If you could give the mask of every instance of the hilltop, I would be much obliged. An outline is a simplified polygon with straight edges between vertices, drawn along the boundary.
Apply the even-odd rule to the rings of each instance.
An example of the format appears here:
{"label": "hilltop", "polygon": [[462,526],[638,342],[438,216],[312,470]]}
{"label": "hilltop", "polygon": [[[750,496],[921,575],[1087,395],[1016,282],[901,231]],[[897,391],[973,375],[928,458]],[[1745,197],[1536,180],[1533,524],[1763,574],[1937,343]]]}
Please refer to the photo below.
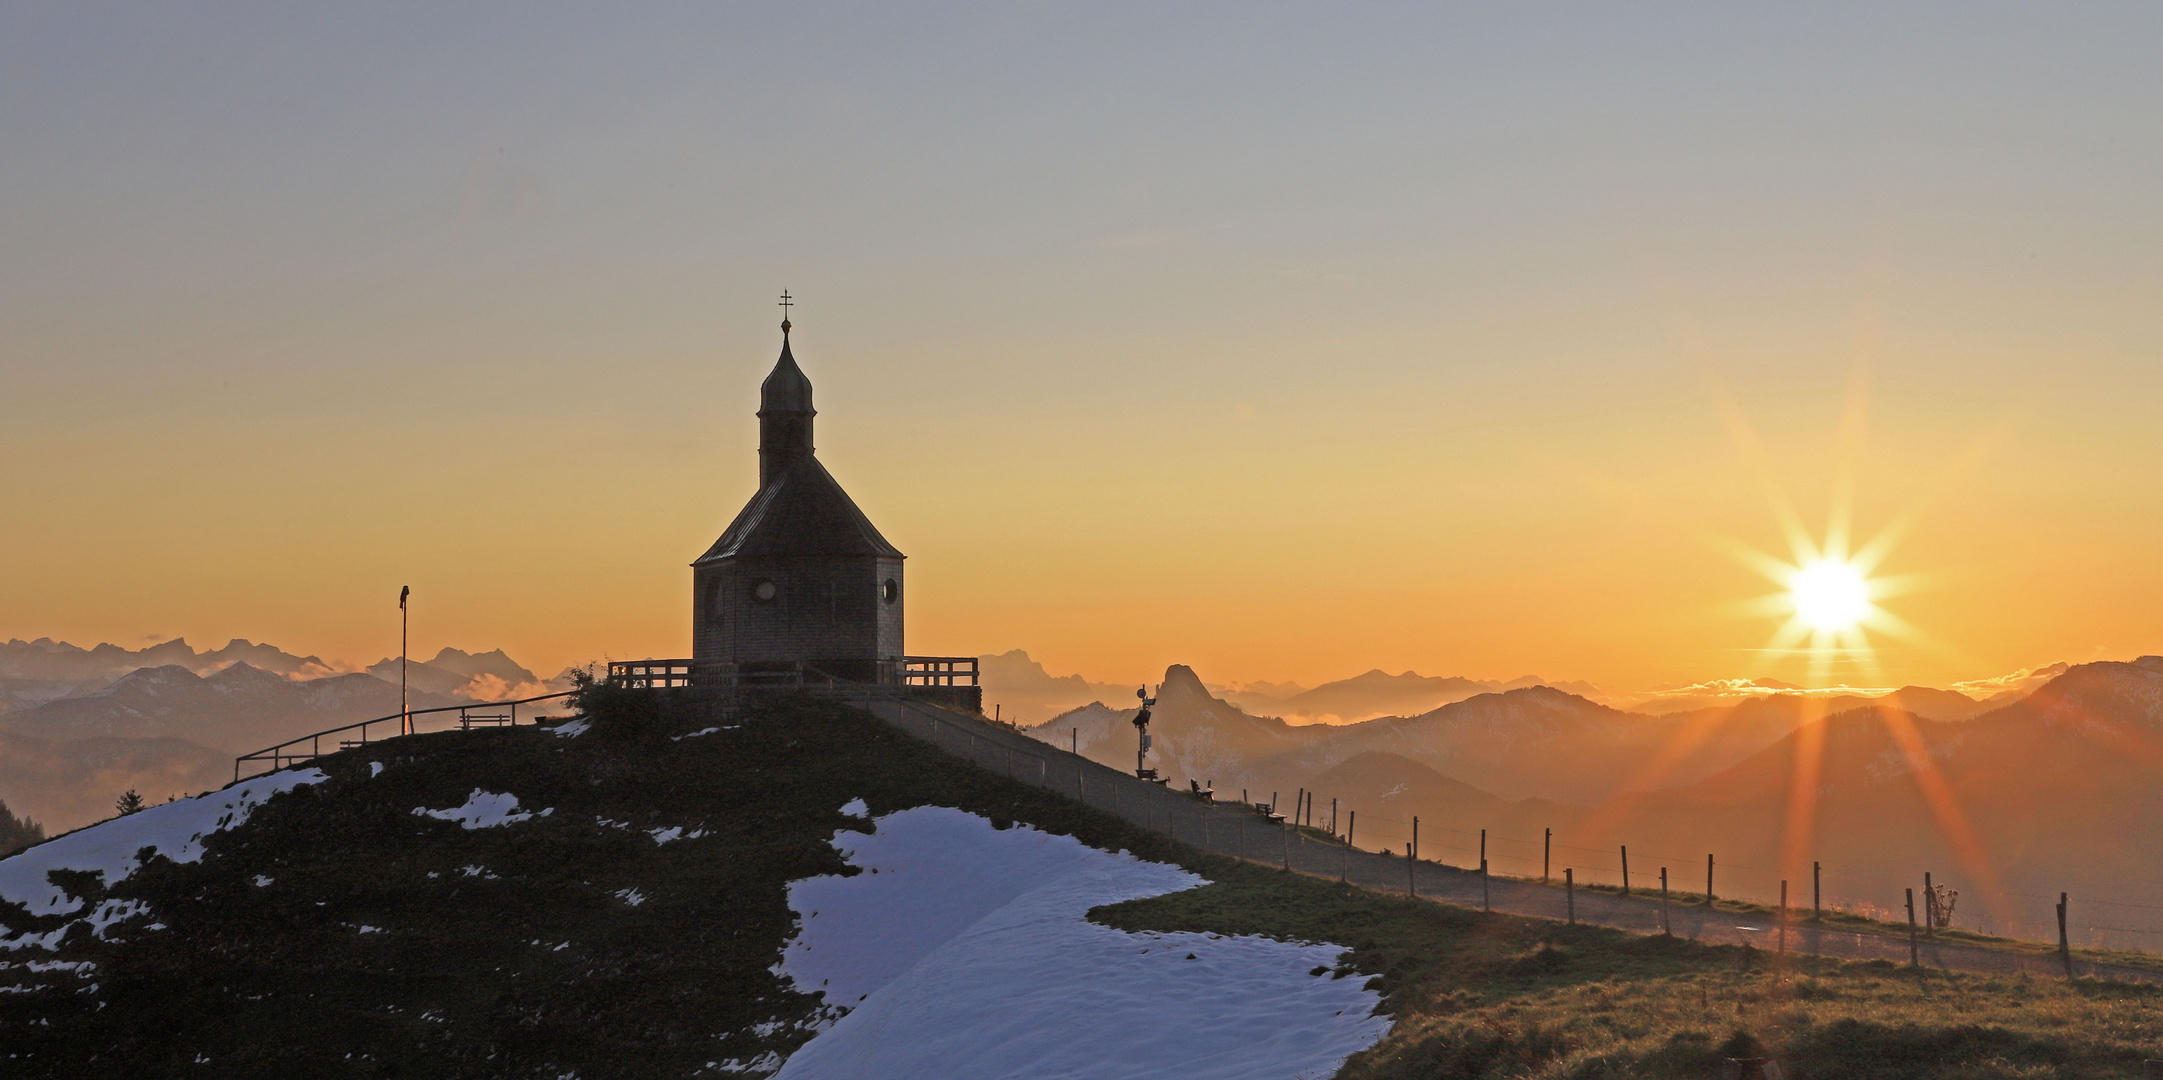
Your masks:
{"label": "hilltop", "polygon": [[[1776,1052],[1800,1075],[2014,1078],[2135,1074],[2158,991],[2120,984],[1901,972],[1885,962],[1843,963],[1438,906],[1209,855],[1122,819],[965,763],[849,707],[798,698],[719,724],[658,712],[636,695],[610,695],[565,727],[413,735],[83,831],[2,863],[1,1021],[12,1076],[542,1076],[857,1075],[831,1053],[789,1061],[823,1030],[874,1051],[929,1046],[993,1063],[1002,1037],[1046,1039],[1076,1075],[1191,1077],[1270,1075],[1243,1060],[1283,1064],[1321,1029],[1389,1035],[1342,1066],[1347,1080],[1528,1075],[1701,1078],[1729,1055]],[[1045,975],[1040,993],[990,1003],[957,990],[1015,956],[1016,915],[1079,889],[1095,927],[1018,972]],[[1188,974],[1169,1011],[1139,1018],[1091,978],[1105,963]],[[899,872],[907,907],[950,925],[904,942],[878,932],[846,895]],[[974,837],[924,878],[898,852],[955,829]],[[1015,866],[1070,861],[1082,872],[1017,903]],[[1313,968],[1242,980],[1243,965],[1312,955]],[[1284,1010],[1287,998],[1364,1003],[1336,1017]],[[1132,870],[1165,882],[1118,897],[1098,884]],[[1011,1074],[925,1064],[881,1078]],[[34,883],[23,871],[63,862],[85,867]],[[923,1010],[945,1007],[950,1024],[927,1029]],[[983,963],[955,969],[956,947]]]}
{"label": "hilltop", "polygon": [[[1074,837],[1090,881],[1126,867],[1162,866],[1174,890],[1202,882],[1177,868],[1184,851],[1147,830],[960,762],[855,709],[798,697],[719,724],[702,714],[664,716],[647,696],[601,690],[588,697],[593,714],[554,729],[519,728],[417,735],[337,755],[60,837],[0,864],[0,983],[0,1028],[9,1051],[41,1063],[26,1075],[75,1076],[92,1070],[168,1076],[199,1060],[227,1075],[614,1076],[765,1074],[859,1002],[826,998],[775,971],[793,940],[810,949],[810,919],[791,883],[850,880],[881,865],[832,841],[854,833],[907,834],[914,807],[945,807],[993,831],[1031,822],[1029,851],[1052,837]],[[1017,886],[982,871],[1021,856],[978,838],[973,857],[946,856],[946,887],[917,902],[945,912],[1001,913]],[[1283,955],[1273,1000],[1303,991],[1316,960],[1331,967],[1342,948],[1269,945]],[[1251,947],[1182,972],[1256,979]],[[864,984],[860,963],[826,971],[840,986]],[[1152,895],[1161,887],[1104,893],[1105,901]],[[1346,1021],[1362,1021],[1380,999],[1372,994]],[[1361,993],[1359,980],[1329,992]]]}

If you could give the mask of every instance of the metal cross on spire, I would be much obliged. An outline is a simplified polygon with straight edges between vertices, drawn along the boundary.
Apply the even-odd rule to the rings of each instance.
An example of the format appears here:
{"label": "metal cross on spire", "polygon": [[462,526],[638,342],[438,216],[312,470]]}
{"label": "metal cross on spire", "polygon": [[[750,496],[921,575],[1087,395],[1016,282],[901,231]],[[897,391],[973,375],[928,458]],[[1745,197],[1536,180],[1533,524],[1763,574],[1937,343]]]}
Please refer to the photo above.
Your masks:
{"label": "metal cross on spire", "polygon": [[778,304],[784,308],[784,320],[781,327],[786,335],[792,327],[788,317],[788,310],[793,304],[789,291],[785,289]]}

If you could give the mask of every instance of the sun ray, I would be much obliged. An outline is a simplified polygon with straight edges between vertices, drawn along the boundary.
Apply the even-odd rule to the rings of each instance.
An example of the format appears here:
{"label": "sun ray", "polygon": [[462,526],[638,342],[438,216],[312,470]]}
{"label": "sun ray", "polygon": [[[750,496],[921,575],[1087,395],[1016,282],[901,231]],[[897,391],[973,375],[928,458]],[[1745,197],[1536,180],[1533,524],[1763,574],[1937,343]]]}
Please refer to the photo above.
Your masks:
{"label": "sun ray", "polygon": [[[2011,412],[1960,448],[1872,532],[1859,528],[1857,499],[1868,468],[1866,448],[1880,321],[1876,308],[1858,311],[1857,335],[1831,455],[1832,476],[1821,532],[1807,527],[1766,446],[1695,336],[1691,338],[1711,401],[1742,464],[1764,497],[1778,543],[1763,547],[1726,536],[1706,536],[1705,545],[1774,583],[1783,591],[1738,602],[1730,608],[1741,615],[1779,620],[1750,666],[1760,670],[1802,661],[1811,693],[1803,694],[1779,844],[1782,872],[1807,869],[1815,847],[1831,731],[1828,701],[1835,687],[1884,687],[1890,680],[1881,646],[1891,641],[1953,659],[1959,650],[1888,610],[1886,603],[1945,583],[1944,573],[1881,572],[1928,513],[1991,453],[2018,423]],[[2000,881],[1992,855],[1976,831],[1914,717],[1891,707],[1878,707],[1883,729],[1903,759],[1929,818],[1962,869],[1985,894],[1985,906],[1999,906]],[[1683,725],[1631,782],[1633,786],[1655,783],[1693,755],[1719,728],[1717,714]],[[2163,758],[2163,742],[2112,732],[2132,756]],[[1787,558],[1772,555],[1784,545]]]}
{"label": "sun ray", "polygon": [[1835,563],[1847,563],[1850,548],[1856,476],[1861,467],[1867,420],[1870,383],[1870,358],[1867,350],[1859,349],[1852,369],[1841,421],[1834,445],[1835,475],[1821,557]]}
{"label": "sun ray", "polygon": [[1925,482],[1922,495],[1898,512],[1861,547],[1850,562],[1865,574],[1873,573],[1943,495],[1980,465],[1999,444],[2010,435],[2020,418],[2019,413],[2008,414],[1976,437]]}
{"label": "sun ray", "polygon": [[1776,524],[1789,546],[1791,555],[1798,565],[1821,556],[1801,517],[1769,463],[1769,456],[1754,429],[1728,391],[1723,381],[1709,367],[1704,371],[1709,391],[1739,454],[1750,467],[1773,512]]}
{"label": "sun ray", "polygon": [[1749,544],[1718,533],[1707,532],[1700,535],[1701,541],[1714,550],[1731,558],[1745,567],[1760,574],[1773,583],[1785,586],[1788,578],[1795,570],[1794,566]]}
{"label": "sun ray", "polygon": [[1937,769],[1935,757],[1908,713],[1885,707],[1877,711],[1887,731],[1903,755],[1922,798],[1960,866],[1982,888],[1984,904],[1991,909],[1992,920],[2005,921],[2010,916],[2003,903],[2004,886],[1987,851],[1943,775]]}
{"label": "sun ray", "polygon": [[[1824,702],[1806,699],[1803,723],[1795,731],[1795,755],[1787,803],[1779,867],[1801,867],[1813,850],[1825,743]],[[1811,716],[1808,711],[1812,704],[1816,705],[1816,716]]]}

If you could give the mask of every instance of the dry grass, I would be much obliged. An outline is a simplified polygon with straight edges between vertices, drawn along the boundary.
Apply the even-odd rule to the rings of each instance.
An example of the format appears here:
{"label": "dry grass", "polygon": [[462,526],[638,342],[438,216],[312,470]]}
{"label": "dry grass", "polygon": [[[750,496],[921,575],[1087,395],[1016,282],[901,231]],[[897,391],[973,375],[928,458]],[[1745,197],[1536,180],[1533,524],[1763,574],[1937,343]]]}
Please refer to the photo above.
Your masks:
{"label": "dry grass", "polygon": [[1885,962],[1845,963],[1812,957],[1781,959],[1763,952],[1467,911],[1366,893],[1275,871],[1197,859],[1191,864],[1218,882],[1204,889],[1103,909],[1095,917],[1129,929],[1199,929],[1352,943],[1349,969],[1372,974],[1398,1024],[1389,1039],[1347,1064],[1344,1080],[1499,1077],[1562,1078],[1626,1077],[1700,1080],[1715,1075],[1723,1057],[1768,1054],[1782,1059],[1788,1075],[1809,1078],[1947,1078],[2138,1077],[2142,1058],[2163,1055],[2163,989],[2102,981],[1952,974],[1906,968]]}

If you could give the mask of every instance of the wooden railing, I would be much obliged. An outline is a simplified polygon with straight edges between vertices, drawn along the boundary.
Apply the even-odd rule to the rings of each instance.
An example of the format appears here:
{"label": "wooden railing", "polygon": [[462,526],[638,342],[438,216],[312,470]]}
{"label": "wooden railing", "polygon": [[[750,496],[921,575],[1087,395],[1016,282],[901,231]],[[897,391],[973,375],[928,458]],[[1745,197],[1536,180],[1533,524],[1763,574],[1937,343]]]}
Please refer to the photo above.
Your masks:
{"label": "wooden railing", "polygon": [[[733,665],[697,665],[690,659],[615,661],[609,663],[609,681],[628,688],[657,689],[696,686],[735,689],[802,689],[856,696],[900,693],[906,687],[956,687],[980,685],[978,658],[914,656],[879,663],[879,683],[867,683],[838,677],[810,663],[800,661],[770,669],[743,669]],[[410,710],[305,735],[235,758],[235,782],[251,761],[274,771],[320,756],[419,731],[424,718],[450,720],[445,714],[456,713],[456,726],[463,730],[479,725],[516,725],[519,706],[570,697],[571,691],[529,698]],[[333,742],[327,751],[323,744],[327,737]],[[396,724],[387,734],[380,729]]]}
{"label": "wooden railing", "polygon": [[609,682],[630,688],[664,688],[690,686],[693,662],[687,659],[648,660],[609,662]]}
{"label": "wooden railing", "polygon": [[[823,686],[855,681],[830,674],[812,662],[798,661],[783,665],[746,666],[723,663],[699,664],[690,659],[610,661],[608,679],[627,688],[675,688],[695,685],[722,688]],[[979,686],[979,660],[974,657],[909,656],[877,662],[879,684],[906,686]]]}
{"label": "wooden railing", "polygon": [[682,688],[695,685],[704,688],[792,688],[836,685],[847,681],[806,662],[744,667],[732,664],[702,664],[686,659],[650,660],[610,662],[608,678],[613,684],[634,689]]}
{"label": "wooden railing", "polygon": [[979,660],[975,657],[943,657],[918,656],[902,658],[899,681],[904,686],[979,686]]}
{"label": "wooden railing", "polygon": [[[271,772],[323,755],[419,731],[422,717],[450,719],[442,714],[457,713],[456,726],[463,731],[477,725],[515,725],[518,721],[518,706],[570,697],[571,691],[515,700],[458,705],[406,711],[304,735],[265,749],[237,756],[235,767],[235,782],[248,762],[267,763]],[[371,729],[396,723],[396,730],[370,738]],[[354,733],[352,737],[335,739],[329,752],[321,746],[324,738]],[[542,716],[536,711],[529,715],[536,723]],[[452,724],[444,723],[440,730],[448,730]]]}

